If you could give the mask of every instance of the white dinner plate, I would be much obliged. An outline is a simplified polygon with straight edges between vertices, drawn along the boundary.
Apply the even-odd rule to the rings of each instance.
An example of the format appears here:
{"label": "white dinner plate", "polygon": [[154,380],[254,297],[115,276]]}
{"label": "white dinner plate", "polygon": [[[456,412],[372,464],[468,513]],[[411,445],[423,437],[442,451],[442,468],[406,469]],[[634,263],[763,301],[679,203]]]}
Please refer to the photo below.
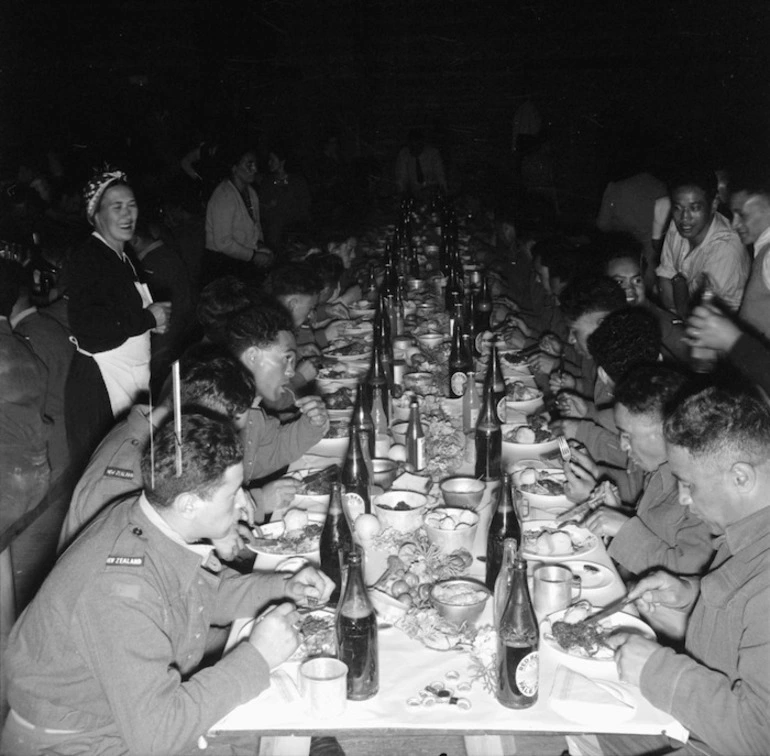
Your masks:
{"label": "white dinner plate", "polygon": [[[595,656],[589,656],[584,652],[575,649],[565,650],[553,637],[551,629],[551,623],[561,620],[567,610],[559,610],[545,618],[541,624],[541,640],[561,655],[571,658],[598,663],[614,663],[614,649],[607,647],[600,647]],[[655,633],[650,626],[637,617],[624,612],[617,612],[609,617],[599,620],[598,625],[606,631],[610,632],[618,630],[641,635],[652,640],[656,639]]]}

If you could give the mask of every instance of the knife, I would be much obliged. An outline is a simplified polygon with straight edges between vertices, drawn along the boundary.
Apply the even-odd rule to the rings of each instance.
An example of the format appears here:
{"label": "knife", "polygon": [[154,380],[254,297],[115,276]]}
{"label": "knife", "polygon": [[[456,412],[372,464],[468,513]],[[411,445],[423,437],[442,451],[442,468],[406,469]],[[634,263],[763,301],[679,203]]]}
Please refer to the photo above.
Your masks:
{"label": "knife", "polygon": [[628,604],[632,602],[628,595],[626,595],[611,602],[601,610],[581,621],[587,624],[594,624],[600,620],[608,617],[624,608]]}

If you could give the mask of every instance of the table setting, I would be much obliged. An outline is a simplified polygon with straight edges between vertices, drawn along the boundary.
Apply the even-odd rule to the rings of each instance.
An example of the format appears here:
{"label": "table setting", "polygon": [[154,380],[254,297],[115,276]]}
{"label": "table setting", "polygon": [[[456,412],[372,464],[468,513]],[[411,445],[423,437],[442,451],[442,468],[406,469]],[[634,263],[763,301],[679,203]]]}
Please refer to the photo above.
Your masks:
{"label": "table setting", "polygon": [[[518,710],[502,707],[495,696],[497,634],[492,590],[485,584],[488,534],[502,481],[476,478],[473,433],[464,426],[463,399],[448,399],[449,321],[432,284],[407,289],[405,296],[412,304],[398,346],[407,368],[389,406],[389,426],[371,460],[371,511],[349,523],[363,555],[363,574],[378,622],[379,693],[364,701],[344,700],[336,660],[304,650],[273,672],[271,689],[226,715],[212,731],[251,730],[278,736],[354,730],[456,731],[470,737],[509,732],[620,733],[666,734],[686,741],[687,731],[673,717],[652,707],[635,687],[621,682],[604,636],[619,628],[655,637],[629,606],[591,625],[594,645],[563,646],[558,640],[581,634],[575,629],[603,607],[625,596],[625,588],[601,540],[574,520],[559,522],[558,517],[574,507],[565,495],[559,441],[548,429],[543,397],[519,351],[500,341],[501,368],[505,382],[505,421],[502,425],[502,471],[510,473],[521,531],[518,555],[527,561],[527,581],[539,630],[538,698],[529,708]],[[377,307],[369,300],[360,300],[349,312],[358,319],[342,329],[346,342],[336,342],[324,353],[342,367],[339,374],[323,373],[318,388],[334,417],[333,432],[291,465],[288,473],[301,479],[342,463],[348,451],[346,429],[355,397],[356,370],[368,364],[372,347],[368,338]],[[260,538],[271,540],[288,530],[294,510],[307,510],[307,525],[322,523],[329,493],[308,501],[307,491],[261,528]],[[425,469],[407,469],[407,435],[411,401],[417,400],[425,441]],[[318,551],[302,541],[303,552],[268,556],[258,550],[254,569],[285,569],[307,562],[320,564]],[[247,636],[244,628],[255,618],[245,618],[233,624],[229,648]],[[477,377],[485,377],[486,359],[478,363]],[[436,252],[424,254],[420,256],[427,267]],[[320,610],[333,618],[333,610]]]}

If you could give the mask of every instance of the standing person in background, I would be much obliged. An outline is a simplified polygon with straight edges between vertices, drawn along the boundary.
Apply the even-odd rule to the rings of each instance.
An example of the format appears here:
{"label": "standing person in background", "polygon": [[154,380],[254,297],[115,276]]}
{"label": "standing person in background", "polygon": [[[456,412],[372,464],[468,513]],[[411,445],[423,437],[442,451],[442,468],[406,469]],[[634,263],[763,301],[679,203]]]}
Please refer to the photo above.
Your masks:
{"label": "standing person in background", "polygon": [[672,222],[664,240],[660,264],[656,270],[662,303],[664,307],[685,316],[689,310],[691,298],[708,286],[730,311],[738,311],[750,270],[750,261],[740,239],[726,218],[715,210],[717,199],[717,182],[715,173],[707,171],[702,174],[693,171],[682,175],[669,184],[672,207]]}
{"label": "standing person in background", "polygon": [[286,167],[289,154],[286,146],[276,143],[271,148],[268,158],[269,175],[262,180],[259,187],[264,223],[266,244],[277,253],[283,250],[286,241],[285,234],[295,224],[303,224],[309,221],[311,199],[307,182],[304,177],[296,173],[288,173]]}
{"label": "standing person in background", "polygon": [[202,287],[215,278],[231,273],[240,277],[253,278],[260,268],[270,265],[273,260],[273,253],[263,243],[264,236],[260,216],[260,203],[256,192],[252,186],[257,176],[257,160],[254,151],[248,148],[237,148],[232,150],[230,176],[217,186],[209,200],[206,211],[206,249],[201,276]]}
{"label": "standing person in background", "polygon": [[412,129],[408,135],[407,145],[402,148],[397,157],[395,169],[397,186],[400,193],[412,196],[420,202],[426,201],[438,191],[446,195],[447,187],[443,163],[440,153],[435,147],[426,144],[425,136],[420,129]]}
{"label": "standing person in background", "polygon": [[70,368],[65,389],[65,414],[69,447],[74,470],[82,470],[92,452],[116,419],[149,390],[151,347],[150,332],[165,333],[172,312],[170,302],[154,303],[146,285],[140,282],[135,268],[124,248],[134,235],[138,211],[133,192],[122,172],[105,172],[94,177],[84,191],[88,219],[95,230],[85,244],[73,254],[68,264],[68,317],[77,349]]}

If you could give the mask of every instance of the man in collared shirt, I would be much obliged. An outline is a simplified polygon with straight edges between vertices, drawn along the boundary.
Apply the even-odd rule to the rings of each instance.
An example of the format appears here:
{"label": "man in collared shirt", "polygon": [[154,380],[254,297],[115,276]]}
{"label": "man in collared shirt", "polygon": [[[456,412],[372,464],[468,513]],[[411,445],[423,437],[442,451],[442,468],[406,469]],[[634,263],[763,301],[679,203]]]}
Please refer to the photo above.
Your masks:
{"label": "man in collared shirt", "polygon": [[733,212],[733,227],[745,246],[753,245],[754,255],[751,272],[739,313],[739,318],[754,330],[766,337],[770,337],[770,183],[766,180],[753,180],[748,178],[743,180],[737,179],[731,183],[731,208]]}
{"label": "man in collared shirt", "polygon": [[[688,397],[665,419],[664,431],[671,470],[678,482],[680,503],[704,522],[714,537],[717,551],[710,571],[699,581],[659,571],[641,580],[629,594],[643,615],[657,628],[684,641],[684,650],[681,654],[640,635],[617,634],[610,637],[621,681],[637,685],[652,704],[676,717],[692,733],[688,744],[672,752],[679,754],[714,754],[757,755],[770,753],[770,553],[770,411],[760,400],[712,386]],[[600,738],[605,754],[671,753],[655,737],[644,737],[624,738],[623,748],[610,736]]]}
{"label": "man in collared shirt", "polygon": [[656,363],[638,366],[616,386],[614,414],[622,449],[628,453],[630,462],[645,472],[644,490],[635,512],[602,505],[586,519],[586,526],[597,535],[613,538],[608,550],[611,557],[630,574],[641,575],[653,568],[666,568],[678,574],[699,574],[708,563],[713,553],[710,533],[704,523],[686,508],[679,504],[677,483],[670,470],[663,433],[664,407],[681,389],[685,382],[684,374]]}
{"label": "man in collared shirt", "polygon": [[688,297],[692,297],[705,287],[709,287],[720,301],[732,311],[738,311],[749,274],[750,262],[739,237],[730,227],[729,221],[716,210],[716,177],[691,175],[677,180],[671,184],[672,222],[664,240],[660,264],[656,270],[662,303],[669,310],[686,309],[687,303],[676,300],[673,280],[678,276],[685,278]]}
{"label": "man in collared shirt", "polygon": [[[243,480],[242,449],[232,426],[196,414],[182,417],[182,470],[178,477],[173,421],[155,433],[154,454],[147,450],[141,463],[146,488],[133,504],[110,509],[97,519],[59,562],[12,632],[6,657],[11,713],[5,727],[0,752],[18,756],[54,752],[106,754],[189,754],[199,737],[230,710],[256,696],[269,686],[269,672],[290,656],[299,643],[293,625],[299,617],[293,605],[328,600],[333,583],[309,565],[292,576],[285,573],[240,575],[220,565],[210,546],[200,543],[233,538],[238,518],[237,501]],[[288,599],[256,621],[249,638],[212,666],[199,671],[209,627],[256,615],[270,602]]]}

